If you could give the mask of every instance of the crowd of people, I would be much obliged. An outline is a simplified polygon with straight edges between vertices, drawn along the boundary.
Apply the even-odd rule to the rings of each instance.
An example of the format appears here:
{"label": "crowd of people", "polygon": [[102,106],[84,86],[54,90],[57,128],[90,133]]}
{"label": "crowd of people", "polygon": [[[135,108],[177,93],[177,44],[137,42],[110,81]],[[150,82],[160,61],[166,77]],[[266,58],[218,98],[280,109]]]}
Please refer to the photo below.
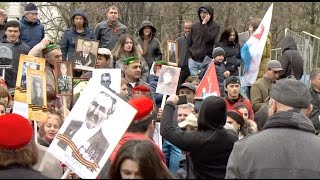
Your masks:
{"label": "crowd of people", "polygon": [[[238,33],[235,27],[228,27],[220,33],[220,25],[215,20],[214,10],[209,4],[197,8],[198,21],[185,20],[182,36],[176,39],[178,50],[178,64],[167,61],[158,38],[156,26],[151,21],[143,21],[139,27],[137,37],[128,33],[128,28],[119,21],[119,8],[111,5],[106,11],[106,20],[96,24],[94,28],[89,27],[88,18],[84,10],[76,9],[71,17],[72,26],[63,33],[61,42],[56,44],[46,37],[44,27],[38,18],[38,7],[31,2],[25,6],[24,16],[17,20],[7,21],[8,13],[0,8],[0,24],[1,46],[8,46],[12,51],[12,69],[5,69],[5,75],[0,82],[0,178],[61,178],[67,167],[51,155],[46,156],[46,164],[39,172],[36,167],[45,152],[40,146],[48,147],[56,136],[66,117],[65,111],[75,111],[72,104],[82,94],[67,96],[66,102],[62,102],[62,96],[57,95],[56,85],[57,81],[54,74],[54,62],[65,61],[72,62],[73,66],[82,61],[79,57],[86,59],[97,69],[121,69],[121,85],[119,93],[110,88],[111,78],[109,73],[101,74],[101,84],[136,109],[137,113],[97,178],[105,179],[141,179],[154,178],[165,179],[250,178],[320,178],[319,160],[315,158],[320,144],[319,132],[320,128],[320,68],[313,69],[310,74],[310,87],[299,80],[303,75],[303,59],[297,49],[297,45],[293,37],[285,36],[281,43],[281,56],[276,60],[271,60],[271,33],[269,32],[261,60],[256,83],[244,88],[240,81],[242,62]],[[42,87],[47,93],[48,119],[39,123],[36,132],[32,122],[12,111],[14,104],[14,96],[20,53],[45,59],[46,87]],[[196,97],[196,91],[212,62],[215,66],[216,75],[221,96],[212,95],[202,98]],[[181,68],[176,93],[163,100],[165,95],[156,92],[157,86],[166,83],[172,83],[172,71],[161,72],[163,65]],[[83,45],[91,40],[100,41],[96,57],[87,52],[76,53],[76,42],[79,37],[84,38]],[[156,122],[160,123],[160,133],[163,139],[162,148],[153,141]],[[73,77],[92,78],[92,71],[88,70],[73,69]],[[248,22],[248,30],[252,35],[262,20],[257,18]],[[77,131],[77,128],[69,126],[66,133]],[[80,178],[76,173],[71,172],[68,178]],[[179,98],[186,95],[186,102],[179,104]],[[97,101],[113,97],[101,96]],[[105,146],[106,142],[101,142],[95,146]],[[61,72],[65,72],[67,68],[61,65]],[[246,93],[242,93],[241,88],[249,89]],[[161,76],[170,76],[169,80]],[[105,119],[98,119],[102,124]]]}

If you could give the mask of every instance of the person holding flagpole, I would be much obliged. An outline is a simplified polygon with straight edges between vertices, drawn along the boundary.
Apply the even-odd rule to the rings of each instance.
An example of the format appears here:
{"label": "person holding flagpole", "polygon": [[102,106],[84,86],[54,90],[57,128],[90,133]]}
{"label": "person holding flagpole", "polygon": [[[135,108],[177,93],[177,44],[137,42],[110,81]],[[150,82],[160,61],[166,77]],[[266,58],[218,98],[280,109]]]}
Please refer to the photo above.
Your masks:
{"label": "person holding flagpole", "polygon": [[255,79],[262,77],[265,73],[266,65],[269,60],[270,62],[271,52],[270,48],[271,36],[269,32],[270,27],[271,23],[272,17],[273,4],[271,4],[268,10],[262,20],[254,20],[250,22],[249,31],[252,32],[249,40],[245,43],[241,49],[241,58],[243,62],[243,69],[244,73],[242,81],[242,85],[247,87],[246,93],[248,98],[250,98],[250,88],[252,84],[257,80]]}
{"label": "person holding flagpole", "polygon": [[[264,76],[266,69],[267,62],[271,60],[271,33],[269,30],[267,37],[267,38],[263,51],[260,64],[259,71],[257,79],[262,78]],[[257,18],[250,21],[249,22],[249,29],[248,29],[250,34],[252,35],[256,30],[261,23],[261,19],[259,18]]]}

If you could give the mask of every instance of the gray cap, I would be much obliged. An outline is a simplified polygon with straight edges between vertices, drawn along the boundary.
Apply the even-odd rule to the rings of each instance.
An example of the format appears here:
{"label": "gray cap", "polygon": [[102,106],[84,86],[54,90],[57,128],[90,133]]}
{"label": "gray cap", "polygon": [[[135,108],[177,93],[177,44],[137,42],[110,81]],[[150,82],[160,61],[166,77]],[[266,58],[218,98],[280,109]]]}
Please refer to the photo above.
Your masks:
{"label": "gray cap", "polygon": [[179,86],[179,90],[182,88],[188,88],[194,92],[196,92],[196,88],[192,83],[186,82],[184,83]]}
{"label": "gray cap", "polygon": [[277,60],[270,60],[267,64],[266,68],[267,67],[269,69],[271,69],[275,71],[282,71],[283,69],[281,63]]}
{"label": "gray cap", "polygon": [[277,80],[275,84],[272,85],[270,92],[270,97],[282,104],[295,108],[308,108],[310,104],[310,100],[309,93],[308,89],[305,84],[298,80],[286,78],[278,80]]}

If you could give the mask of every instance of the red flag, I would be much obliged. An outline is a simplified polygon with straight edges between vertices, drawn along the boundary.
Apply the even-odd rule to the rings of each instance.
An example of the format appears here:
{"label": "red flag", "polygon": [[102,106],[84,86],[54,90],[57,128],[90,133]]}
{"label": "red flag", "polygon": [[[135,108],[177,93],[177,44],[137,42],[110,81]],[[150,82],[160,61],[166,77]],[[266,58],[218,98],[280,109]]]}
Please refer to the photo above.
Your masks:
{"label": "red flag", "polygon": [[220,96],[220,91],[217,76],[214,61],[212,61],[209,66],[196,91],[196,98],[204,98],[211,95]]}

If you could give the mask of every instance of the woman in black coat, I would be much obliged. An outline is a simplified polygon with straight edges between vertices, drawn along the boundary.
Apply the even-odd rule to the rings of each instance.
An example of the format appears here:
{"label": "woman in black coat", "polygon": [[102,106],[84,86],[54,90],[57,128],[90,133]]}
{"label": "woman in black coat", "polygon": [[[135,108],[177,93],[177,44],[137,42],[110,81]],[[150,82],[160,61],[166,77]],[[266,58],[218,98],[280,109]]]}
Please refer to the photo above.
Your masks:
{"label": "woman in black coat", "polygon": [[238,34],[235,28],[231,27],[227,27],[221,35],[219,42],[216,45],[216,47],[220,47],[224,49],[225,53],[225,65],[228,71],[230,71],[230,76],[238,76],[239,74],[239,67],[241,62],[240,49],[239,39]]}

